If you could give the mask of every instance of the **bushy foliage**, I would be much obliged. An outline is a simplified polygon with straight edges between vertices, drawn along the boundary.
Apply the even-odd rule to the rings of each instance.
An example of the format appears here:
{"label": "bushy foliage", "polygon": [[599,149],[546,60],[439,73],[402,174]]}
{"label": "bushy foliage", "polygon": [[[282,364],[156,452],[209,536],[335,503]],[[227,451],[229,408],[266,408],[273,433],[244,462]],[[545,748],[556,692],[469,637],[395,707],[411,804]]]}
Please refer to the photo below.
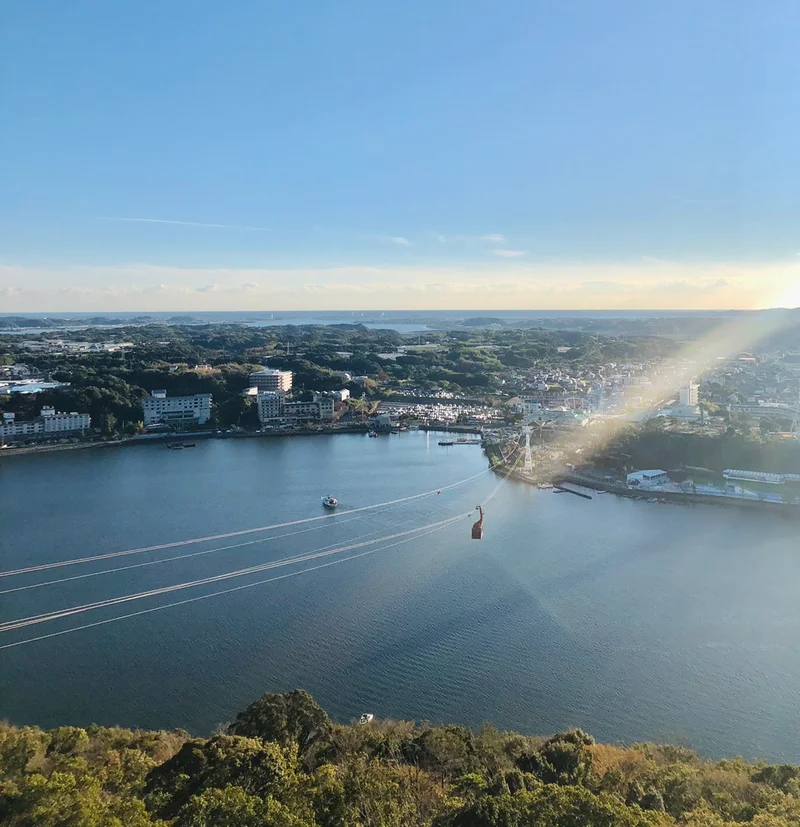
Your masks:
{"label": "bushy foliage", "polygon": [[239,715],[226,733],[208,739],[192,738],[185,732],[144,732],[114,728],[65,726],[49,731],[0,725],[0,823],[14,827],[535,827],[735,827],[796,827],[800,822],[800,768],[790,765],[751,764],[739,758],[711,763],[682,747],[646,744],[624,747],[598,744],[582,730],[569,730],[546,739],[505,732],[486,725],[476,732],[460,726],[433,726],[400,721],[376,721],[364,726],[335,724],[306,692],[264,695]]}

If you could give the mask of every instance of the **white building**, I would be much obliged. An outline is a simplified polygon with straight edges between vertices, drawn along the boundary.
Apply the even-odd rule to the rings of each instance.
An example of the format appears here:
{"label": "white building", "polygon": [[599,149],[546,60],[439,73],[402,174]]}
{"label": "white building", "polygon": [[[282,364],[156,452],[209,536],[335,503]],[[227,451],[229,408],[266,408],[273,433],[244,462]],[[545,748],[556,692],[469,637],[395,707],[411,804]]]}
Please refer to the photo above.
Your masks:
{"label": "white building", "polygon": [[256,387],[260,391],[283,393],[287,393],[292,388],[293,380],[293,375],[291,371],[283,371],[276,369],[265,368],[250,374],[250,382],[251,386]]}
{"label": "white building", "polygon": [[0,367],[0,377],[11,379],[26,379],[31,377],[32,373],[31,369],[27,365],[21,364],[15,364],[13,365]]}
{"label": "white building", "polygon": [[317,392],[314,393],[314,399],[315,401],[321,398],[331,398],[336,402],[343,402],[350,398],[350,391],[347,389],[341,389],[341,390]]}
{"label": "white building", "polygon": [[282,419],[283,400],[282,396],[275,392],[258,392],[257,397],[258,411],[259,421],[264,424],[276,421]]}
{"label": "white building", "polygon": [[198,394],[191,396],[168,397],[165,390],[154,390],[150,397],[143,399],[144,426],[160,423],[172,425],[203,425],[211,419],[211,394]]}
{"label": "white building", "polygon": [[391,418],[389,413],[377,413],[371,419],[373,426],[377,429],[390,429],[392,426]]}
{"label": "white building", "polygon": [[680,398],[679,403],[681,407],[688,407],[697,406],[699,402],[699,385],[692,379],[680,387]]}
{"label": "white building", "polygon": [[264,391],[257,393],[259,421],[263,424],[273,424],[285,422],[312,421],[331,421],[334,413],[334,401],[332,397],[320,396],[311,402],[287,402],[283,393]]}
{"label": "white building", "polygon": [[56,411],[51,407],[46,406],[41,409],[40,415],[32,420],[24,421],[17,421],[14,413],[4,413],[0,430],[0,440],[36,437],[46,438],[69,434],[74,435],[85,433],[91,427],[91,419],[89,414],[82,414],[75,412],[65,413]]}
{"label": "white building", "polygon": [[328,397],[321,396],[316,398],[314,404],[318,405],[320,421],[330,421],[333,419],[334,411],[334,396]]}
{"label": "white building", "polygon": [[800,482],[800,474],[781,474],[748,470],[727,469],[723,471],[723,477],[728,480],[752,481],[762,483],[778,485],[782,485],[787,482],[796,483]]}
{"label": "white building", "polygon": [[643,489],[649,490],[662,488],[670,483],[667,472],[659,469],[643,470],[627,474],[626,480],[628,488]]}

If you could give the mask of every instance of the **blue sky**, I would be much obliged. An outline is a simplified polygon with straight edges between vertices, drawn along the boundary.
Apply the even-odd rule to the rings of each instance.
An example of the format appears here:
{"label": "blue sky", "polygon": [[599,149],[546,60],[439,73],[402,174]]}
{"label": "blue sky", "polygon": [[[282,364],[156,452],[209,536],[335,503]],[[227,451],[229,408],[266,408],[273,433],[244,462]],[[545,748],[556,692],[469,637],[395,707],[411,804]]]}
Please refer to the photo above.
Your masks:
{"label": "blue sky", "polygon": [[770,303],[799,304],[800,62],[800,4],[792,0],[679,0],[667,3],[636,0],[437,0],[308,2],[95,0],[5,0],[0,47],[0,310],[495,307],[728,307]]}

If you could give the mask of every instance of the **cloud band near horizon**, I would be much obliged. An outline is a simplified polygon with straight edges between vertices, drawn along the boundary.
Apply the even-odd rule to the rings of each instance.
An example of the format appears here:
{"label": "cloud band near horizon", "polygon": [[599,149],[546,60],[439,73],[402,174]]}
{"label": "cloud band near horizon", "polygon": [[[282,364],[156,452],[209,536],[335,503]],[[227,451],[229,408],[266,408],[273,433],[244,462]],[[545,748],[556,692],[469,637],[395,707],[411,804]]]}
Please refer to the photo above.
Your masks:
{"label": "cloud band near horizon", "polygon": [[502,309],[618,309],[623,310],[702,309],[717,310],[800,305],[800,264],[795,262],[739,263],[685,263],[647,259],[628,263],[594,263],[523,264],[509,261],[481,267],[345,267],[278,269],[256,268],[185,268],[146,264],[102,267],[92,266],[40,267],[0,264],[0,315],[16,312],[236,310],[257,309],[308,310],[324,308],[338,310],[383,309],[387,310]]}

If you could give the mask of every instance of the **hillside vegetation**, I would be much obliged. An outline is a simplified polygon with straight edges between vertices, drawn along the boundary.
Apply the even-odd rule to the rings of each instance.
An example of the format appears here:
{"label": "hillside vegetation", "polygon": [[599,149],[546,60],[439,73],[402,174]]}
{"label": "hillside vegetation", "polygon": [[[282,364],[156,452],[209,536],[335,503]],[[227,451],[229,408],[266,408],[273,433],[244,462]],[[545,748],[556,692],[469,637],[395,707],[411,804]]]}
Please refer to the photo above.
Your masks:
{"label": "hillside vegetation", "polygon": [[477,732],[455,725],[435,727],[400,721],[376,721],[364,726],[335,724],[305,691],[263,695],[219,735],[195,739],[183,731],[153,732],[97,727],[62,727],[48,731],[30,727],[0,726],[0,824],[17,827],[359,827],[367,825],[453,827],[577,827],[584,825],[632,827],[679,824],[700,827],[749,824],[759,827],[800,826],[800,768],[747,762],[737,759],[708,763],[684,748],[643,744],[626,747],[600,745],[579,729],[542,739],[484,726]]}

